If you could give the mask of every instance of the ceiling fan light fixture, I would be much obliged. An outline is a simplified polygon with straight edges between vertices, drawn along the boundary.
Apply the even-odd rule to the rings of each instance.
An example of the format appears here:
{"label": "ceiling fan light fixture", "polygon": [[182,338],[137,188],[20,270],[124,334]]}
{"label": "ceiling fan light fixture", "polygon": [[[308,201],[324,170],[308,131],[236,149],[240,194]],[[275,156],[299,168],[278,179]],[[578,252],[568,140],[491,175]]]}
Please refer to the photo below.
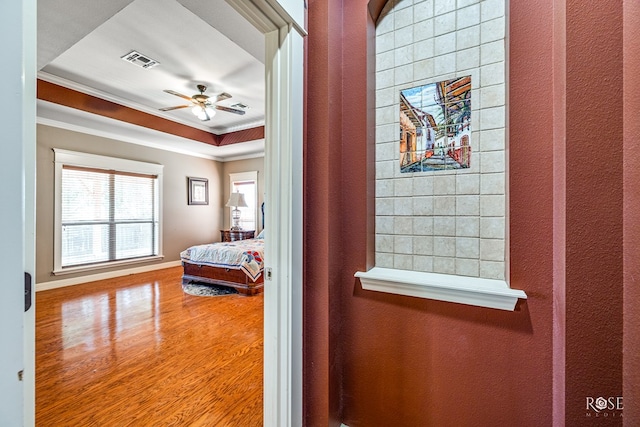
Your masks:
{"label": "ceiling fan light fixture", "polygon": [[193,114],[199,118],[199,119],[204,121],[209,119],[213,117],[216,113],[213,109],[207,106],[208,107],[199,106],[201,105],[195,105],[192,110]]}
{"label": "ceiling fan light fixture", "polygon": [[237,103],[230,107],[216,104],[217,102],[225,100],[232,97],[229,93],[223,92],[216,97],[215,103],[212,103],[209,96],[205,95],[206,86],[202,85],[198,85],[198,90],[201,92],[192,96],[188,96],[172,90],[165,89],[164,92],[177,96],[190,102],[191,104],[160,108],[160,111],[170,111],[185,108],[192,106],[192,113],[202,121],[206,121],[212,118],[216,115],[216,110],[221,110],[230,113],[241,115],[245,115],[245,110],[248,106],[242,103]]}

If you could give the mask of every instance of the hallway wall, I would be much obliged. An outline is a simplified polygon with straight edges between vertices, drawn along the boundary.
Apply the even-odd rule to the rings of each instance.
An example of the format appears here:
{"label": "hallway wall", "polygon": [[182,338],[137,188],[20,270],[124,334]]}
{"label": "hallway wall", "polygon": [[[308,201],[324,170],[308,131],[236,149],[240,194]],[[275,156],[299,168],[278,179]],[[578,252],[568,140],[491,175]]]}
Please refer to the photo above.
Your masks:
{"label": "hallway wall", "polygon": [[[634,78],[623,79],[623,2],[608,3],[607,10],[575,1],[540,0],[510,3],[509,19],[510,67],[509,107],[510,285],[527,292],[528,298],[510,312],[365,291],[352,274],[372,266],[373,216],[373,156],[372,152],[374,69],[372,62],[373,24],[385,1],[309,1],[307,51],[307,109],[305,183],[305,250],[320,250],[320,255],[305,265],[305,419],[307,425],[389,426],[598,425],[622,425],[619,411],[611,410],[607,418],[585,411],[587,397],[620,396],[637,389],[637,335],[623,335],[623,325],[632,328],[638,293],[633,285],[638,250],[637,213],[637,156],[622,151],[637,130],[633,123],[608,126],[609,119],[627,118],[622,102],[624,91],[638,84]],[[633,425],[638,404],[625,398],[625,423]],[[628,64],[625,75],[638,68]],[[606,62],[598,52],[607,52]]]}

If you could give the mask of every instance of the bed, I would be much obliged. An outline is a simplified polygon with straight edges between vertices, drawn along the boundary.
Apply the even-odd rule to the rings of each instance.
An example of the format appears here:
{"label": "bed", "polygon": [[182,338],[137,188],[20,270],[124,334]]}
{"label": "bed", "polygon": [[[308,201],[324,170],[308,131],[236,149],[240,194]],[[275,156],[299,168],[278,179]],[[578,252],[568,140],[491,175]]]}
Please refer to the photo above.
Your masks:
{"label": "bed", "polygon": [[263,277],[264,261],[264,240],[259,238],[228,242],[220,242],[193,246],[180,253],[183,269],[183,284],[195,282],[233,287],[240,293],[248,296],[257,295],[263,291],[264,281]]}

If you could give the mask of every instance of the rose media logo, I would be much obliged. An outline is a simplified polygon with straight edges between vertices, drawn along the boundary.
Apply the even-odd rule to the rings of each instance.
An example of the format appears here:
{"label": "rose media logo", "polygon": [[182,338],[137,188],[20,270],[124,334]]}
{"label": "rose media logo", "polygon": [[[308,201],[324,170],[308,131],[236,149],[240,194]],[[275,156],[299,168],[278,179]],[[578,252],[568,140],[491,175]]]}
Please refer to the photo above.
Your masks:
{"label": "rose media logo", "polygon": [[603,396],[595,397],[588,396],[590,397],[586,397],[586,417],[622,417],[623,412],[623,397],[621,396],[601,397]]}

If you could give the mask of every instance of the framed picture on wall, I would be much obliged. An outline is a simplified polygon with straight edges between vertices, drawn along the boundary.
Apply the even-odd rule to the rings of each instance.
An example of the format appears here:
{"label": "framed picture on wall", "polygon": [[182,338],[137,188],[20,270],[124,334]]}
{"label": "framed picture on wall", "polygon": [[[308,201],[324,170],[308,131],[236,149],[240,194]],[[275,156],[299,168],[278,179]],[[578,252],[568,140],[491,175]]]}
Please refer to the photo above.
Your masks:
{"label": "framed picture on wall", "polygon": [[208,205],[208,179],[202,178],[188,177],[188,205]]}

